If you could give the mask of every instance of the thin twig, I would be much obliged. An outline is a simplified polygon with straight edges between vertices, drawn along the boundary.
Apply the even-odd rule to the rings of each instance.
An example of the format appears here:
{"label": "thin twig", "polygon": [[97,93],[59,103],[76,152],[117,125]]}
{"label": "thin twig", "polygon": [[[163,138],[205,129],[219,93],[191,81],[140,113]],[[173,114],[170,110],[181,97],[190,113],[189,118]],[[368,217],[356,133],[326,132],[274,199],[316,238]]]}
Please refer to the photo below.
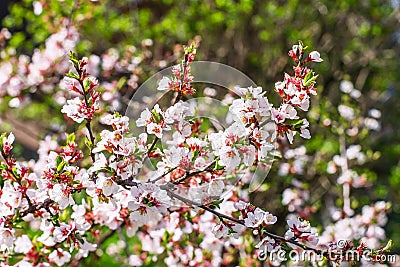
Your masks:
{"label": "thin twig", "polygon": [[202,170],[200,170],[188,173],[183,177],[173,182],[173,184],[175,184],[176,185],[181,183],[187,179],[191,177],[199,174],[205,172],[211,168],[216,162],[214,159],[211,163]]}
{"label": "thin twig", "polygon": [[[171,191],[167,188],[163,189],[166,190],[168,195],[173,198],[175,198],[187,204],[201,208],[215,215],[219,218],[223,218],[245,226],[245,224],[244,220],[241,220],[221,213],[211,208],[199,203],[185,198]],[[295,240],[291,239],[288,240],[281,236],[265,231],[263,233],[270,237],[282,241],[280,242],[290,243],[299,247],[305,250],[309,250],[313,251],[319,255],[326,256],[327,252],[314,248],[308,246],[300,243]]]}
{"label": "thin twig", "polygon": [[151,183],[155,183],[157,181],[161,179],[173,171],[177,169],[177,167],[173,167],[175,168],[172,168],[158,177],[152,180],[148,180],[147,182]]}
{"label": "thin twig", "polygon": [[148,159],[150,154],[155,146],[159,139],[160,138],[156,137],[155,138],[152,143],[150,147],[146,153],[146,154],[142,162],[144,164],[147,159]]}
{"label": "thin twig", "polygon": [[[1,151],[1,155],[3,158],[7,166],[7,167],[6,171],[14,178],[16,183],[18,183],[21,187],[23,186],[21,182],[21,178],[19,177],[13,172],[12,167],[8,160],[8,158],[3,151]],[[33,206],[32,205],[32,202],[26,193],[27,192],[23,192],[23,194],[28,203],[29,207]]]}
{"label": "thin twig", "polygon": [[[84,99],[86,106],[89,107],[89,103],[87,95],[87,93],[85,90],[84,85],[82,79],[82,71],[78,69],[76,69],[78,73],[81,78],[79,80],[78,79],[80,85],[82,88]],[[90,140],[92,145],[91,147],[93,147],[95,144],[95,139],[92,131],[91,124],[91,119],[86,119],[86,122],[85,127],[87,128]],[[90,148],[90,154],[93,164],[95,161],[95,156],[93,152],[92,153],[92,148]]]}

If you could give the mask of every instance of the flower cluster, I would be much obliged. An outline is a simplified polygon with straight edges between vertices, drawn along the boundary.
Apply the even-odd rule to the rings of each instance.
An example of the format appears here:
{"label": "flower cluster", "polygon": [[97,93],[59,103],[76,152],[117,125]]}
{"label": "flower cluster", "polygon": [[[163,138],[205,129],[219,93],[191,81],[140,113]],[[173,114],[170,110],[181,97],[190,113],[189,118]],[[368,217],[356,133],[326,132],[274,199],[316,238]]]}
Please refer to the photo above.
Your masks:
{"label": "flower cluster", "polygon": [[61,112],[66,114],[69,117],[78,123],[80,123],[85,119],[89,121],[93,118],[95,112],[98,108],[99,93],[94,89],[99,86],[97,79],[88,75],[90,74],[87,72],[88,58],[84,58],[80,60],[78,60],[75,54],[71,52],[70,55],[70,59],[73,64],[75,69],[77,73],[70,71],[68,75],[65,79],[67,84],[67,88],[71,91],[77,93],[83,97],[83,100],[78,97],[70,100],[67,100],[67,104],[63,106]]}
{"label": "flower cluster", "polygon": [[300,218],[296,218],[294,219],[289,219],[287,222],[289,229],[285,234],[285,238],[288,240],[299,240],[304,241],[314,246],[316,246],[318,242],[317,234],[315,229],[312,229],[309,222]]}
{"label": "flower cluster", "polygon": [[161,91],[168,90],[176,91],[179,96],[191,95],[195,93],[195,89],[192,87],[191,83],[193,80],[193,76],[189,74],[191,70],[190,63],[195,59],[196,51],[196,45],[193,41],[189,46],[184,48],[184,58],[181,64],[174,66],[172,70],[174,77],[171,79],[167,77],[163,77],[160,81],[157,89]]}
{"label": "flower cluster", "polygon": [[305,51],[306,49],[300,41],[299,44],[292,47],[288,54],[294,61],[297,65],[293,67],[294,75],[292,76],[286,73],[285,74],[284,80],[275,84],[275,91],[282,97],[282,104],[277,108],[273,107],[271,111],[273,120],[277,123],[278,131],[280,135],[286,134],[287,138],[291,144],[293,141],[293,137],[298,131],[301,137],[308,139],[311,137],[308,129],[309,123],[306,119],[299,120],[297,112],[295,108],[297,107],[304,111],[308,111],[310,104],[310,95],[316,95],[316,80],[318,77],[312,70],[305,66],[306,63],[311,62],[322,62],[320,55],[317,51],[313,51],[305,58]]}
{"label": "flower cluster", "polygon": [[39,88],[45,92],[52,91],[54,87],[49,85],[45,75],[64,75],[64,73],[68,71],[69,64],[65,59],[65,54],[74,48],[79,39],[79,33],[72,27],[64,27],[58,32],[52,35],[46,40],[45,46],[44,50],[36,49],[30,59],[27,55],[22,55],[17,58],[11,53],[9,55],[9,60],[2,61],[0,64],[0,71],[1,75],[0,82],[0,95],[3,96],[6,94],[12,97],[16,100],[10,103],[15,107],[19,106],[18,96],[20,96],[22,91],[28,88]]}
{"label": "flower cluster", "polygon": [[158,104],[150,111],[149,109],[144,110],[141,114],[140,118],[136,121],[136,125],[139,127],[145,126],[148,134],[154,134],[156,137],[161,138],[163,133],[163,130],[170,130],[170,128],[165,119],[165,115],[160,108]]}
{"label": "flower cluster", "polygon": [[[73,52],[69,57],[74,69],[67,74],[64,86],[74,98],[66,100],[61,111],[77,123],[86,122],[82,127],[86,133],[69,134],[64,139],[65,145],[59,145],[56,139],[49,136],[40,143],[38,161],[18,162],[12,157],[14,137],[13,133],[0,135],[0,150],[2,158],[0,165],[0,257],[8,264],[42,266],[48,264],[60,266],[75,263],[103,246],[108,237],[116,233],[120,235],[120,242],[108,246],[106,252],[117,258],[123,248],[130,255],[121,261],[137,267],[161,259],[169,266],[212,266],[236,264],[236,260],[228,257],[239,252],[252,254],[246,263],[253,261],[257,254],[297,248],[313,249],[318,243],[317,233],[308,221],[297,218],[287,220],[289,228],[283,237],[270,232],[277,219],[276,215],[248,203],[246,191],[240,187],[246,180],[239,181],[231,191],[225,192],[233,177],[240,174],[251,175],[250,169],[274,156],[274,142],[278,135],[286,134],[291,142],[296,130],[305,138],[309,138],[308,121],[299,119],[296,108],[308,110],[310,95],[316,94],[315,83],[317,76],[304,64],[323,61],[316,51],[304,56],[304,47],[300,44],[293,47],[289,54],[296,63],[294,76],[285,75],[284,81],[274,86],[284,101],[278,109],[270,104],[261,87],[235,88],[238,99],[232,100],[227,118],[232,123],[224,130],[205,129],[207,118],[195,118],[199,109],[181,99],[194,93],[190,69],[196,50],[193,44],[186,48],[183,63],[173,69],[174,79],[162,78],[158,89],[175,91],[176,97],[172,105],[163,109],[159,103],[143,111],[135,126],[146,128],[139,136],[131,136],[129,118],[116,112],[110,114],[102,110],[101,101],[107,90],[101,95],[98,80],[92,76],[100,63],[97,57],[78,59]],[[385,207],[378,203],[374,206],[363,208],[364,216],[351,218],[360,221],[358,226],[367,228],[365,235],[380,241],[382,236],[376,235],[385,221]],[[119,56],[117,50],[109,50],[103,57],[101,65],[105,76],[110,76],[115,68],[134,68],[134,63],[118,62]],[[293,163],[286,168],[286,173],[301,174],[306,163],[305,149],[299,148],[292,151],[286,149],[285,157]],[[105,127],[97,136],[91,125],[99,113],[104,114],[99,120]],[[300,205],[294,192],[287,192],[285,201],[296,208]],[[350,147],[346,153],[349,160],[362,160],[354,156],[357,147]],[[32,232],[22,234],[17,229],[21,224],[31,228]],[[150,157],[158,168],[153,170],[145,166]],[[336,240],[329,232],[323,232],[323,238],[333,238],[329,242]],[[160,139],[167,139],[165,147],[156,145]],[[129,250],[128,241],[135,239],[133,250]],[[89,152],[81,150],[84,142]],[[78,140],[83,134],[85,140]]]}
{"label": "flower cluster", "polygon": [[[386,215],[391,206],[383,201],[380,201],[371,205],[362,207],[361,214],[358,214],[352,217],[336,219],[336,222],[326,227],[320,238],[322,244],[328,244],[337,240],[349,240],[349,241],[361,239],[369,248],[377,249],[385,238],[385,231],[382,227],[386,224],[388,219]],[[336,217],[339,215],[336,210]]]}

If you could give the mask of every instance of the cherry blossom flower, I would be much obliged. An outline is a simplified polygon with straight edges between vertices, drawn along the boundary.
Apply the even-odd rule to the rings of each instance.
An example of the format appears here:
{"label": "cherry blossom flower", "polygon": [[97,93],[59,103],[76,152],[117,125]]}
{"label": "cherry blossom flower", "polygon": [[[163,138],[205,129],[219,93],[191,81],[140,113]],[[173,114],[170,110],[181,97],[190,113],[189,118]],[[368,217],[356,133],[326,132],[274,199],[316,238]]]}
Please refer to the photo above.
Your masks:
{"label": "cherry blossom flower", "polygon": [[72,197],[70,193],[70,191],[65,185],[61,184],[55,184],[51,190],[49,190],[49,198],[55,201],[59,204],[59,209],[63,210],[70,205],[76,204]]}
{"label": "cherry blossom flower", "polygon": [[215,235],[216,238],[220,238],[225,237],[228,235],[229,229],[224,223],[220,222],[220,223],[214,226],[212,230]]}
{"label": "cherry blossom flower", "polygon": [[309,127],[309,123],[307,119],[303,119],[303,123],[301,127],[300,128],[300,136],[306,139],[310,139],[311,137],[309,129],[306,129]]}
{"label": "cherry blossom flower", "polygon": [[0,200],[1,200],[0,205],[0,209],[2,212],[1,214],[4,216],[13,215],[16,209],[20,208],[22,205],[22,193],[14,188],[14,186],[9,182],[11,181],[5,181],[0,195],[1,195]]}
{"label": "cherry blossom flower", "polygon": [[192,154],[187,147],[172,147],[170,148],[165,150],[163,161],[165,165],[171,168],[179,167],[185,169],[189,168],[190,159]]}
{"label": "cherry blossom flower", "polygon": [[250,208],[250,204],[241,200],[239,202],[235,202],[234,205],[235,208],[240,211],[246,210],[249,206]]}
{"label": "cherry blossom flower", "polygon": [[130,210],[134,210],[133,211],[130,215],[130,219],[131,221],[135,221],[141,224],[141,225],[151,223],[157,223],[162,217],[160,213],[156,207],[149,206],[130,202],[128,206]]}
{"label": "cherry blossom flower", "polygon": [[98,108],[96,104],[96,103],[92,106],[87,106],[85,102],[78,97],[75,98],[70,100],[67,100],[67,104],[63,106],[61,112],[66,114],[69,117],[78,123],[80,123],[85,119],[92,119],[94,115],[94,113]]}
{"label": "cherry blossom flower", "polygon": [[143,262],[140,258],[139,256],[135,255],[130,255],[129,258],[129,265],[132,266],[143,266]]}
{"label": "cherry blossom flower", "polygon": [[264,96],[265,92],[263,92],[261,87],[257,87],[255,88],[251,87],[245,88],[236,87],[235,90],[242,98],[233,100],[232,104],[229,108],[230,113],[234,114],[234,120],[238,122],[239,121],[245,124],[252,123],[255,119],[260,120],[264,117],[267,117],[269,114],[271,106],[268,101],[268,99]]}
{"label": "cherry blossom flower", "polygon": [[261,209],[257,208],[252,212],[248,212],[246,215],[248,216],[244,219],[245,225],[246,226],[251,228],[255,228],[257,227],[263,222],[265,214],[264,213]]}
{"label": "cherry blossom flower", "polygon": [[169,78],[164,76],[160,81],[159,81],[157,90],[162,91],[170,89],[169,84],[172,81]]}
{"label": "cherry blossom flower", "polygon": [[64,223],[60,223],[62,224],[58,227],[55,227],[54,232],[53,230],[54,241],[58,243],[59,243],[63,241],[68,238],[70,234],[71,234],[75,227],[73,224],[73,223],[68,224]]}
{"label": "cherry blossom flower", "polygon": [[160,138],[162,137],[162,134],[164,130],[170,130],[170,128],[168,124],[167,126],[168,119],[164,118],[166,117],[166,113],[163,112],[160,108],[158,104],[157,103],[151,111],[147,109],[143,111],[142,112],[140,117],[136,122],[137,127],[145,126],[148,134],[153,134]]}
{"label": "cherry blossom flower", "polygon": [[136,122],[136,124],[138,127],[145,126],[150,123],[152,122],[152,115],[150,111],[146,107],[146,109],[142,111],[140,117]]}
{"label": "cherry blossom flower", "polygon": [[261,252],[264,253],[277,251],[281,249],[281,247],[274,239],[267,236],[266,235],[257,245],[256,243],[255,248],[258,248],[260,253]]}
{"label": "cherry blossom flower", "polygon": [[83,239],[84,242],[80,244],[80,247],[76,255],[75,256],[76,259],[84,258],[88,257],[89,253],[95,251],[97,247],[97,244],[93,244],[89,242],[84,238]]}
{"label": "cherry blossom flower", "polygon": [[157,136],[158,138],[162,138],[162,133],[163,129],[161,125],[160,125],[152,122],[147,125],[147,133],[149,134],[153,134]]}
{"label": "cherry blossom flower", "polygon": [[96,184],[100,185],[99,188],[102,189],[102,193],[106,196],[109,196],[118,192],[119,188],[119,186],[110,178],[109,178],[102,176],[97,179]]}
{"label": "cherry blossom flower", "polygon": [[298,60],[298,56],[302,47],[298,45],[293,45],[291,50],[288,53],[288,54],[296,63]]}
{"label": "cherry blossom flower", "polygon": [[0,251],[11,250],[14,244],[15,237],[14,234],[14,229],[12,229],[4,228],[4,226],[0,224]]}
{"label": "cherry blossom flower", "polygon": [[271,112],[273,113],[271,114],[274,121],[279,124],[279,123],[283,123],[286,119],[292,119],[290,120],[297,119],[298,119],[297,112],[294,107],[288,104],[282,104],[278,109],[272,108]]}
{"label": "cherry blossom flower", "polygon": [[235,208],[241,211],[241,216],[239,217],[244,219],[244,225],[247,227],[252,228],[256,228],[260,226],[260,225],[264,225],[275,224],[277,220],[277,217],[268,212],[264,211],[261,209],[257,207],[258,208],[254,208],[249,204],[245,202],[241,201],[234,204]]}
{"label": "cherry blossom flower", "polygon": [[101,120],[102,123],[107,125],[111,125],[113,127],[113,131],[121,133],[121,134],[126,133],[129,131],[129,118],[126,116],[122,116],[116,113],[112,114],[108,114],[102,117]]}
{"label": "cherry blossom flower", "polygon": [[33,247],[31,239],[27,236],[29,235],[23,235],[16,238],[15,243],[14,252],[18,253],[22,253],[27,254],[32,248]]}
{"label": "cherry blossom flower", "polygon": [[338,108],[339,114],[345,119],[349,121],[353,119],[354,119],[355,115],[355,111],[351,107],[344,105],[339,105]]}
{"label": "cherry blossom flower", "polygon": [[[0,248],[7,258],[14,253],[27,253],[27,265],[38,252],[36,248],[44,248],[39,253],[52,264],[63,265],[74,259],[86,258],[98,246],[85,240],[101,240],[104,229],[116,230],[125,225],[128,237],[136,235],[140,242],[138,255],[132,255],[129,260],[132,265],[142,265],[149,256],[156,261],[163,256],[167,265],[203,266],[217,266],[227,264],[232,251],[249,242],[262,252],[278,251],[285,240],[264,236],[269,226],[277,222],[277,217],[242,200],[250,196],[240,188],[252,171],[245,170],[245,177],[232,192],[226,192],[218,209],[204,208],[212,201],[220,198],[230,177],[255,164],[264,164],[273,158],[276,147],[272,142],[279,136],[287,136],[291,144],[296,133],[305,139],[310,138],[309,123],[301,114],[309,109],[311,96],[316,94],[315,82],[317,75],[304,65],[305,61],[322,62],[320,54],[314,50],[304,59],[304,48],[300,44],[292,47],[288,54],[299,64],[293,68],[294,75],[285,74],[283,81],[275,84],[275,89],[282,98],[282,104],[273,108],[261,87],[235,88],[238,99],[228,96],[224,100],[229,106],[229,127],[217,132],[202,130],[201,119],[192,119],[199,112],[189,103],[178,101],[182,95],[194,93],[189,63],[193,60],[196,52],[194,47],[185,48],[185,60],[173,69],[173,78],[161,78],[157,90],[175,90],[176,103],[165,110],[158,105],[143,111],[135,124],[145,129],[137,138],[129,135],[129,118],[116,113],[103,115],[100,122],[108,128],[87,142],[89,150],[83,154],[79,149],[81,142],[69,142],[60,147],[54,139],[48,138],[40,145],[39,161],[17,164],[9,155],[14,139],[13,134],[2,136],[2,152],[7,151],[2,169],[7,176],[0,191]],[[96,91],[99,81],[87,72],[98,71],[101,63],[105,79],[112,77],[111,71],[121,69],[132,71],[132,64],[127,60],[119,61],[120,56],[118,50],[109,50],[100,62],[98,57],[83,58],[77,62],[83,73],[79,79],[65,79],[64,89],[72,91],[73,99],[66,99],[63,94],[58,100],[64,105],[61,111],[78,123],[92,120],[99,106],[106,112],[110,106],[103,106]],[[365,242],[375,245],[386,236],[382,227],[387,221],[385,203],[363,208],[363,215],[339,220],[322,234],[325,239],[331,239],[341,234],[352,238],[366,236]],[[8,94],[17,96],[26,84],[43,84],[45,69],[52,66],[52,54],[42,61],[42,53],[36,51],[31,65],[27,60],[29,83],[22,77],[0,78],[0,86],[6,84]],[[280,166],[280,175],[303,174],[309,161],[304,148],[290,149],[280,147],[286,162]],[[285,238],[314,246],[318,243],[318,235],[308,222],[300,219],[289,219]],[[298,185],[293,189],[284,190],[282,202],[295,212],[309,198],[308,192]],[[33,240],[29,234],[17,237],[16,241],[27,245],[16,244],[12,220],[19,219],[17,210],[22,213],[25,223],[42,233]],[[358,160],[356,147],[348,147],[345,157],[340,155],[330,163],[337,168],[349,161]],[[118,244],[109,247],[104,251],[117,256],[126,245],[122,239]],[[163,148],[146,143],[169,136],[164,131],[171,131],[172,140],[168,140]],[[149,170],[141,161],[147,156],[157,162],[157,170]],[[100,99],[112,99],[116,84],[110,83],[104,87],[110,93]],[[0,68],[11,76],[14,71],[12,66],[1,63]],[[174,205],[186,197],[193,207]],[[55,47],[61,35],[48,41],[48,47]],[[76,161],[89,152],[92,160]],[[246,227],[251,229],[254,235],[243,237]],[[74,202],[73,194],[79,194],[80,206]],[[346,180],[343,175],[343,183],[355,183],[355,179]],[[215,226],[215,217],[212,213],[221,219]],[[8,171],[9,167],[14,171],[15,177]],[[132,84],[139,81],[131,77]],[[70,252],[63,251],[68,245]],[[211,212],[198,212],[203,209]],[[226,240],[217,240],[229,236]]]}
{"label": "cherry blossom flower", "polygon": [[211,196],[220,196],[222,193],[225,186],[223,181],[221,180],[217,180],[213,179],[209,184],[207,193]]}
{"label": "cherry blossom flower", "polygon": [[310,52],[307,60],[313,61],[314,62],[318,62],[318,63],[323,61],[324,60],[320,57],[320,53],[316,51],[311,51],[313,52]]}
{"label": "cherry blossom flower", "polygon": [[59,248],[57,248],[57,249],[50,253],[49,256],[49,260],[54,263],[58,266],[62,266],[67,263],[71,260],[71,254]]}
{"label": "cherry blossom flower", "polygon": [[219,153],[220,153],[220,157],[219,164],[226,167],[226,172],[230,172],[236,168],[240,163],[241,160],[238,152],[236,149],[228,146],[224,146]]}
{"label": "cherry blossom flower", "polygon": [[290,239],[294,238],[298,238],[309,243],[314,246],[318,243],[318,240],[316,231],[312,229],[309,222],[298,218],[297,218],[286,220],[289,227],[289,229],[285,234],[285,239],[289,240]]}
{"label": "cherry blossom flower", "polygon": [[13,133],[12,132],[7,136],[9,137],[1,136],[0,137],[3,140],[0,140],[0,144],[2,151],[6,157],[9,153],[11,151],[13,147],[12,144],[14,143],[15,139],[15,137]]}

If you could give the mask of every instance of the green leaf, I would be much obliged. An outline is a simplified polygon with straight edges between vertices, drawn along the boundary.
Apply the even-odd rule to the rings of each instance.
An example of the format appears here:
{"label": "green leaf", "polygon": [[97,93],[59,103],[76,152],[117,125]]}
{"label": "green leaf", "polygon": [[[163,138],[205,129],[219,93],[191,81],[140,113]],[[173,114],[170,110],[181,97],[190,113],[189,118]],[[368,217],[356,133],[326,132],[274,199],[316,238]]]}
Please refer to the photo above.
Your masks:
{"label": "green leaf", "polygon": [[59,226],[60,225],[58,219],[59,221],[59,214],[58,213],[54,215],[49,219],[57,226]]}
{"label": "green leaf", "polygon": [[60,217],[61,220],[64,221],[68,219],[68,217],[69,213],[67,209],[64,209],[59,217]]}
{"label": "green leaf", "polygon": [[0,136],[0,149],[2,149],[4,141],[5,136],[6,138],[6,133],[2,133]]}
{"label": "green leaf", "polygon": [[7,166],[5,164],[1,164],[0,166],[0,170],[6,170],[7,168]]}
{"label": "green leaf", "polygon": [[126,79],[127,81],[126,77],[121,77],[117,84],[117,88],[120,89],[126,84]]}
{"label": "green leaf", "polygon": [[225,167],[221,165],[219,165],[219,161],[217,159],[216,162],[214,169],[217,170],[223,170]]}
{"label": "green leaf", "polygon": [[223,199],[219,199],[214,201],[211,203],[211,206],[218,208],[220,208],[220,204],[224,201]]}
{"label": "green leaf", "polygon": [[83,83],[84,87],[84,90],[87,92],[89,90],[90,86],[90,80],[86,78]]}
{"label": "green leaf", "polygon": [[89,138],[87,136],[85,139],[85,144],[89,149],[93,149],[93,144]]}
{"label": "green leaf", "polygon": [[309,80],[311,77],[312,79],[313,73],[314,72],[309,71],[311,72],[308,72],[304,78],[303,83],[303,84]]}
{"label": "green leaf", "polygon": [[74,135],[76,134],[72,133],[68,135],[67,140],[67,144],[72,143],[76,142],[75,141],[76,136]]}
{"label": "green leaf", "polygon": [[157,112],[154,108],[151,112],[153,116],[155,123],[157,123],[161,121],[162,119],[161,115],[157,113]]}
{"label": "green leaf", "polygon": [[67,163],[65,162],[61,156],[57,156],[56,160],[56,164],[57,172],[60,172],[58,173],[62,172],[62,171]]}
{"label": "green leaf", "polygon": [[316,79],[318,78],[318,75],[315,75],[315,77],[313,72],[308,72],[303,81],[303,85],[306,86],[310,86],[316,83]]}
{"label": "green leaf", "polygon": [[383,251],[388,251],[389,252],[393,244],[393,241],[390,239],[386,245],[386,246],[381,249]]}
{"label": "green leaf", "polygon": [[69,56],[71,62],[77,70],[79,67],[79,61],[77,56],[74,52],[70,51]]}
{"label": "green leaf", "polygon": [[57,167],[61,164],[63,160],[61,156],[57,156],[56,161],[56,167]]}
{"label": "green leaf", "polygon": [[193,154],[192,156],[192,160],[196,159],[198,157],[199,153],[200,152],[196,149]]}
{"label": "green leaf", "polygon": [[66,75],[67,77],[79,80],[79,76],[70,70]]}

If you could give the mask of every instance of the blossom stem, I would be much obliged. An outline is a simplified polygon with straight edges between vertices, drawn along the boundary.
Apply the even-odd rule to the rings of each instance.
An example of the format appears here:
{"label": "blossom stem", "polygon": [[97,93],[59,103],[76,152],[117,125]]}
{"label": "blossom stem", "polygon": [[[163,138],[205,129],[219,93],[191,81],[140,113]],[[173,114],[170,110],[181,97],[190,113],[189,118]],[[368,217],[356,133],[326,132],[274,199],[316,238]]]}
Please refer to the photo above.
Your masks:
{"label": "blossom stem", "polygon": [[211,163],[202,170],[200,170],[192,172],[188,172],[184,177],[177,180],[172,183],[176,185],[177,185],[181,183],[187,179],[191,177],[199,174],[205,172],[211,168],[216,162],[214,159]]}
{"label": "blossom stem", "polygon": [[[145,156],[142,161],[142,165],[146,162],[149,157],[150,154],[154,148],[159,139],[158,137],[155,137],[150,147],[147,151]],[[137,173],[139,174],[141,169],[139,169]]]}
{"label": "blossom stem", "polygon": [[[82,92],[86,106],[89,107],[90,105],[88,100],[87,91],[85,91],[85,87],[83,83],[84,75],[84,71],[79,67],[75,67],[76,71],[78,72],[79,78],[80,79],[77,79],[82,89]],[[95,140],[93,132],[91,126],[91,119],[86,119],[86,122],[85,127],[87,128],[91,144],[93,148],[95,144]],[[90,148],[90,156],[92,160],[93,164],[95,161],[95,156],[93,152],[92,153],[92,148]]]}
{"label": "blossom stem", "polygon": [[[165,188],[166,191],[169,196],[173,198],[177,199],[185,203],[189,204],[193,206],[196,206],[213,214],[219,218],[221,219],[221,218],[229,220],[242,225],[246,227],[244,220],[241,220],[221,213],[207,206],[188,199],[177,194],[171,191],[167,188]],[[300,243],[295,240],[291,239],[288,240],[281,236],[271,233],[267,231],[263,231],[263,233],[270,237],[285,243],[290,243],[305,250],[310,250],[318,254],[318,255],[327,256],[327,252],[314,248],[308,246]]]}
{"label": "blossom stem", "polygon": [[176,97],[173,105],[177,103],[181,100],[182,96],[183,85],[184,83],[186,73],[186,69],[188,60],[188,56],[186,53],[184,56],[184,60],[182,62],[182,70],[180,84],[180,88],[177,97]]}
{"label": "blossom stem", "polygon": [[36,211],[40,210],[41,208],[48,209],[49,206],[55,202],[49,198],[44,201],[45,202],[40,203],[32,204],[26,209],[19,213],[21,219],[22,218],[26,216],[31,213],[33,213]]}
{"label": "blossom stem", "polygon": [[157,181],[161,179],[173,171],[177,169],[177,167],[173,167],[175,168],[172,168],[165,173],[152,180],[148,180],[147,182],[151,183],[155,183]]}
{"label": "blossom stem", "polygon": [[[15,180],[21,187],[23,186],[21,182],[21,178],[16,175],[12,170],[12,166],[9,162],[8,157],[2,150],[1,152],[1,156],[2,156],[4,160],[7,165],[7,169],[6,170]],[[25,191],[23,194],[28,203],[29,207],[33,206],[32,205],[32,203],[30,199],[26,193]]]}
{"label": "blossom stem", "polygon": [[[343,211],[345,216],[351,215],[352,212],[350,200],[350,184],[346,182],[344,183],[343,184]],[[343,163],[341,167],[342,173],[342,175],[347,175],[348,169],[348,163],[346,153],[346,143],[344,135],[341,135],[339,139],[340,145],[340,150],[341,156],[343,160]]]}

